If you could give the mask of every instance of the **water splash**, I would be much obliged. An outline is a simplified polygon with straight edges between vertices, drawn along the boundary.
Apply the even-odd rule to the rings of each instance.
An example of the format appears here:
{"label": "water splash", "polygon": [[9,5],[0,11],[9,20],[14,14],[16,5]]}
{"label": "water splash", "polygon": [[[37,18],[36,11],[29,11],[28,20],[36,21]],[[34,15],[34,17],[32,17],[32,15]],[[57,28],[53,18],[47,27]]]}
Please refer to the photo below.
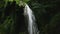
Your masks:
{"label": "water splash", "polygon": [[37,26],[35,22],[35,16],[34,16],[32,11],[26,3],[26,5],[24,9],[24,15],[27,15],[28,19],[28,30],[29,34],[39,34],[39,32]]}

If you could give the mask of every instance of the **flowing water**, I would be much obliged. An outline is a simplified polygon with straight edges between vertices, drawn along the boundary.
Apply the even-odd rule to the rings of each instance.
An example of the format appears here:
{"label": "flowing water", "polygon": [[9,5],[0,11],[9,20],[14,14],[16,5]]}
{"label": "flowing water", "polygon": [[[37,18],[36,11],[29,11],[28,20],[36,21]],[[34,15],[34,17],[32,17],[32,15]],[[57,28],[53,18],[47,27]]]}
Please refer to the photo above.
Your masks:
{"label": "flowing water", "polygon": [[39,34],[39,32],[37,26],[35,22],[35,17],[32,11],[26,3],[26,5],[24,9],[24,14],[27,15],[28,19],[28,33],[31,34]]}

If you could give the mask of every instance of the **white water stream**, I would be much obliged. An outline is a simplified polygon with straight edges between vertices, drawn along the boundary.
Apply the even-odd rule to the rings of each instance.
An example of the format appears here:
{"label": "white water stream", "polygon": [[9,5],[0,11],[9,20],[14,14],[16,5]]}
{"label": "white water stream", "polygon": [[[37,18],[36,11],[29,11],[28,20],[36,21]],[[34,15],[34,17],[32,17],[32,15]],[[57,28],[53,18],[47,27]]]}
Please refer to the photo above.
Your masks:
{"label": "white water stream", "polygon": [[35,17],[32,11],[26,3],[24,10],[24,15],[27,15],[28,19],[28,33],[31,34],[39,34],[39,32],[37,26],[35,22]]}

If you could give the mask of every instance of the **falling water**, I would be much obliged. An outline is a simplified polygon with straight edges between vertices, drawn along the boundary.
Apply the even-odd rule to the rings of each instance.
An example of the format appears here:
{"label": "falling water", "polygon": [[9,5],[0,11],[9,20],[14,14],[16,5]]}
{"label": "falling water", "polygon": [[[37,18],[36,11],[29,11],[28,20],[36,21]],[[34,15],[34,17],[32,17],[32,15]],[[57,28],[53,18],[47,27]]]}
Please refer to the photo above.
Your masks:
{"label": "falling water", "polygon": [[39,34],[39,32],[37,26],[35,22],[35,16],[34,16],[32,11],[26,3],[26,5],[24,9],[24,14],[27,15],[28,19],[28,33],[31,34]]}

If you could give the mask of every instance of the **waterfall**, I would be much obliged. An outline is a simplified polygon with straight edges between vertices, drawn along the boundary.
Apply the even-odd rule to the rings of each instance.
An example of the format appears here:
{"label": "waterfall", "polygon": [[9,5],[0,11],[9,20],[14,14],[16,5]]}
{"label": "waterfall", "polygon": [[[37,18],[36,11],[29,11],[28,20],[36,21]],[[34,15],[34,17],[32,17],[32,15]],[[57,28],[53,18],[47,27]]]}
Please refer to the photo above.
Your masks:
{"label": "waterfall", "polygon": [[28,33],[31,34],[39,34],[39,32],[37,26],[35,22],[35,17],[32,11],[26,3],[24,10],[24,16],[25,14],[28,18],[27,17],[28,21]]}

